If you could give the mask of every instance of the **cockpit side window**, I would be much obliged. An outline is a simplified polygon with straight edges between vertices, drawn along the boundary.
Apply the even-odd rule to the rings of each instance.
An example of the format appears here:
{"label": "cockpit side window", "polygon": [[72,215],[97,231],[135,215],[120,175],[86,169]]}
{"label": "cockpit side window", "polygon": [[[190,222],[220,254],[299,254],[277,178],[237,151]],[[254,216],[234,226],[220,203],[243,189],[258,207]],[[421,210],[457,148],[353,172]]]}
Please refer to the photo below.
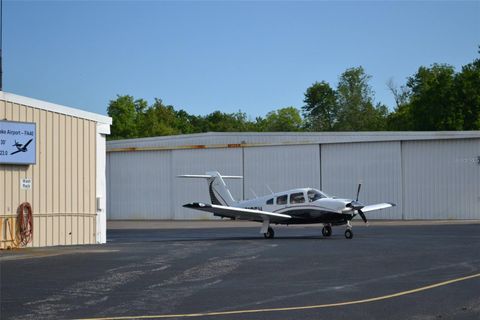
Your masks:
{"label": "cockpit side window", "polygon": [[266,202],[267,205],[273,205],[273,198],[272,198],[268,200]]}
{"label": "cockpit side window", "polygon": [[305,202],[305,200],[303,192],[299,192],[301,193],[292,193],[290,196],[290,204],[294,204],[303,203]]}
{"label": "cockpit side window", "polygon": [[315,201],[322,198],[325,198],[326,196],[322,194],[322,193],[317,190],[308,190],[307,194],[308,198],[308,201],[311,202]]}
{"label": "cockpit side window", "polygon": [[277,205],[283,205],[287,204],[287,200],[288,196],[286,195],[281,195],[276,198],[276,201]]}

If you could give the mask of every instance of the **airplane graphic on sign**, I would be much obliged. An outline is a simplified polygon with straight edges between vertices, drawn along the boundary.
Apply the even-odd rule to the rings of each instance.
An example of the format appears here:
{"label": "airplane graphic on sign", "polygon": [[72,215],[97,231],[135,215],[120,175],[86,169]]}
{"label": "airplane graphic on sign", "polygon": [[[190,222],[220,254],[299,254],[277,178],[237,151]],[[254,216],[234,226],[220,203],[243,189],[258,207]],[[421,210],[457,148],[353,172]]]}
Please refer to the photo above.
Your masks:
{"label": "airplane graphic on sign", "polygon": [[15,144],[13,146],[17,147],[18,150],[14,152],[11,153],[11,155],[13,155],[20,152],[26,152],[28,151],[27,147],[33,140],[34,139],[30,139],[27,143],[23,145],[15,140]]}

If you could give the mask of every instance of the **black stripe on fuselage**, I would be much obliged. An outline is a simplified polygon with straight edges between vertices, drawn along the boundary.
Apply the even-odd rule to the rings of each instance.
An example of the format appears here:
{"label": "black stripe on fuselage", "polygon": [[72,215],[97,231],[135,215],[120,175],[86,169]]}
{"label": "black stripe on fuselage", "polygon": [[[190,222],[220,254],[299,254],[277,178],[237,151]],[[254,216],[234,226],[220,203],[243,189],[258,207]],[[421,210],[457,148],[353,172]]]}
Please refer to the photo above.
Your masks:
{"label": "black stripe on fuselage", "polygon": [[345,224],[354,217],[349,214],[344,214],[320,209],[306,208],[290,208],[281,212],[282,214],[286,214],[291,216],[293,218],[281,221],[277,223],[284,224],[303,224],[324,223],[328,223],[334,225],[338,225]]}

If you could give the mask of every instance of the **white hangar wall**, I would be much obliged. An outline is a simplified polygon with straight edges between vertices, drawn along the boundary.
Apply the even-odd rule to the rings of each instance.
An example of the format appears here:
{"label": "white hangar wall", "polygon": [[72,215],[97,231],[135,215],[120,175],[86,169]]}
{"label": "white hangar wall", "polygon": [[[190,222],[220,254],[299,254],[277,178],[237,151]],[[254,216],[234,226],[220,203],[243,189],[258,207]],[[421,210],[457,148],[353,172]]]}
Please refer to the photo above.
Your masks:
{"label": "white hangar wall", "polygon": [[402,219],[402,185],[401,162],[401,142],[373,142],[371,143],[337,144],[321,145],[322,163],[322,188],[328,194],[349,199],[354,199],[356,195],[358,184],[362,183],[359,201],[366,203],[392,202],[398,205],[387,210],[380,210],[369,215],[369,219]]}
{"label": "white hangar wall", "polygon": [[[167,179],[172,171],[171,160],[172,152],[168,151],[158,152],[141,151],[137,152],[122,152],[111,154],[107,154],[107,198],[108,204],[107,219],[140,219],[144,220],[157,219],[160,208],[167,208],[167,210],[162,210],[162,219],[174,219],[170,204],[172,192],[170,190],[171,179]],[[108,194],[114,195],[115,199],[109,199]],[[116,212],[114,218],[109,214],[112,212]]]}
{"label": "white hangar wall", "polygon": [[107,211],[109,219],[218,219],[207,213],[201,213],[183,208],[183,204],[195,201],[210,201],[205,180],[176,178],[181,174],[200,174],[215,170],[227,175],[244,175],[244,180],[227,180],[234,198],[243,199],[265,194],[302,186],[316,187],[336,197],[355,198],[358,182],[363,183],[359,201],[370,203],[389,201],[398,204],[395,208],[379,211],[369,215],[369,219],[480,219],[480,132],[475,132],[315,133],[213,133],[114,141],[107,142],[107,170],[108,206]]}
{"label": "white hangar wall", "polygon": [[[177,175],[186,174],[203,174],[208,171],[215,170],[233,175],[242,175],[242,149],[229,149],[196,149],[128,152],[111,152],[107,154],[107,179],[108,193],[115,197],[108,200],[108,219],[130,220],[135,219],[149,220],[160,219],[211,219],[213,215],[206,213],[197,213],[181,206],[186,203],[197,201],[210,202],[206,180],[202,179],[187,179],[177,178]],[[242,199],[242,180],[228,180],[227,182],[234,198]]]}
{"label": "white hangar wall", "polygon": [[245,198],[250,198],[254,197],[254,193],[259,196],[267,194],[271,192],[269,188],[275,192],[296,188],[300,186],[308,186],[316,188],[320,188],[320,154],[319,145],[290,145],[288,146],[271,146],[248,148],[244,148],[244,186]]}
{"label": "white hangar wall", "polygon": [[404,165],[404,191],[405,219],[480,219],[480,138],[471,140],[439,141],[419,141],[403,142],[402,147],[402,161]]}

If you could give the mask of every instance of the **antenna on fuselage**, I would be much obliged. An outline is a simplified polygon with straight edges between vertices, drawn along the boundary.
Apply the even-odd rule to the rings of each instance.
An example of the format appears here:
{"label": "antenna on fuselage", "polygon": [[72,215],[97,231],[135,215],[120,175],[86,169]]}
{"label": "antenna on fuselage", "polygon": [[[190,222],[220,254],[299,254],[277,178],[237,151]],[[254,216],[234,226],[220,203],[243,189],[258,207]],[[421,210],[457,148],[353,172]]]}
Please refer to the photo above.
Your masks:
{"label": "antenna on fuselage", "polygon": [[271,188],[270,188],[268,184],[265,184],[265,185],[267,188],[271,193],[273,196],[274,193]]}

